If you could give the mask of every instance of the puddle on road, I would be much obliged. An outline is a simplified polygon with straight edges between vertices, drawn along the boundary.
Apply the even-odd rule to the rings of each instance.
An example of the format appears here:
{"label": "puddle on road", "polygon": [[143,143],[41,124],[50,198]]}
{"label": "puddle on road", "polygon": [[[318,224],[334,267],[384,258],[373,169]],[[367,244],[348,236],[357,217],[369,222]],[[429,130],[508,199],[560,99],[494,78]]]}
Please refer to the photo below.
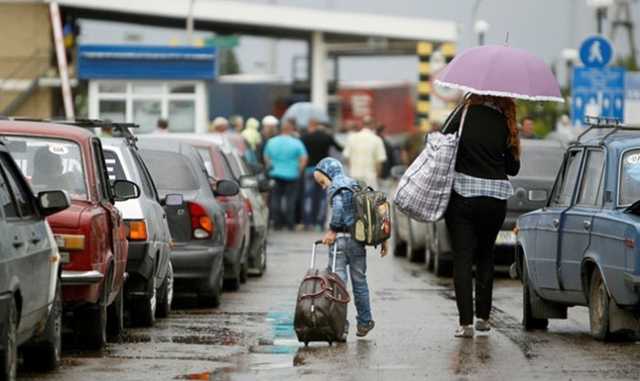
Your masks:
{"label": "puddle on road", "polygon": [[266,321],[271,324],[272,328],[273,342],[268,345],[253,347],[255,353],[289,354],[295,354],[301,345],[297,339],[293,324],[293,312],[271,312],[267,314]]}

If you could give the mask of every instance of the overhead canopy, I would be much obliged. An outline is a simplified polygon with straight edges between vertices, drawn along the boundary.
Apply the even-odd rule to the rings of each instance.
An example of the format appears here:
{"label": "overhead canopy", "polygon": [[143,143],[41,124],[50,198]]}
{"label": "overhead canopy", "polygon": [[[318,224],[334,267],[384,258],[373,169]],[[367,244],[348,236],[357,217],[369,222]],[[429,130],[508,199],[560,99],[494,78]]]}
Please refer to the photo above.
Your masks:
{"label": "overhead canopy", "polygon": [[[336,41],[351,41],[355,42],[371,39],[386,40],[390,43],[413,42],[417,41],[452,42],[457,40],[457,26],[455,22],[420,18],[399,17],[362,13],[345,12],[234,1],[206,0],[196,0],[192,6],[196,29],[211,30],[220,33],[233,33],[290,38],[308,38],[312,32],[323,32],[327,42]],[[81,17],[138,23],[161,26],[184,27],[189,12],[190,0],[156,0],[152,1],[132,0],[59,0],[58,2],[64,11]]]}

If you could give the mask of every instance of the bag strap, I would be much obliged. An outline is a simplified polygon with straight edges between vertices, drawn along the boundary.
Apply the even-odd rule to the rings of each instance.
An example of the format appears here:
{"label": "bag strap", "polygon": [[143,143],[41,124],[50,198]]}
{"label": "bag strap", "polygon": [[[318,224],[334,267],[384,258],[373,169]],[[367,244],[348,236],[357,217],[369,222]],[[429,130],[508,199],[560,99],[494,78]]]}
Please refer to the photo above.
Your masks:
{"label": "bag strap", "polygon": [[462,132],[465,122],[467,114],[469,107],[469,105],[465,105],[463,109],[461,119],[459,128],[457,132],[458,139],[459,138],[460,138],[462,134]]}

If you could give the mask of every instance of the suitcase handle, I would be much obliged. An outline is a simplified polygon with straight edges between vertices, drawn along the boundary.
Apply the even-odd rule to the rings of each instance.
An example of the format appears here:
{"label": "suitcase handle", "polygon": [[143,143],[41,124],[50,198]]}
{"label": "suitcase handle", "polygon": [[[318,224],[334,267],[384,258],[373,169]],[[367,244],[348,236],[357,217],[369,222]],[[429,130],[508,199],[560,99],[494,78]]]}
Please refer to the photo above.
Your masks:
{"label": "suitcase handle", "polygon": [[[312,254],[311,258],[310,267],[312,270],[315,266],[315,264],[316,250],[317,246],[323,244],[323,240],[318,240],[314,242],[312,250]],[[333,255],[332,268],[332,272],[335,272],[336,265],[337,249],[337,240],[333,245]]]}

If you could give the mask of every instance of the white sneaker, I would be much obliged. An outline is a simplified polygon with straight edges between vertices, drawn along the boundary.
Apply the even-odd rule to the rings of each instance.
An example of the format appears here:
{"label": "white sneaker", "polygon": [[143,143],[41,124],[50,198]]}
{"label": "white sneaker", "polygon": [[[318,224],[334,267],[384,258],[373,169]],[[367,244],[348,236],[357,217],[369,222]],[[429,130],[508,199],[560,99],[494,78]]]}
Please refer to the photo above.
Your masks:
{"label": "white sneaker", "polygon": [[463,325],[458,328],[455,333],[454,336],[458,338],[472,338],[474,335],[474,329],[472,325]]}
{"label": "white sneaker", "polygon": [[477,331],[484,332],[490,331],[491,327],[489,321],[490,320],[478,319],[477,319],[475,323],[475,328]]}

